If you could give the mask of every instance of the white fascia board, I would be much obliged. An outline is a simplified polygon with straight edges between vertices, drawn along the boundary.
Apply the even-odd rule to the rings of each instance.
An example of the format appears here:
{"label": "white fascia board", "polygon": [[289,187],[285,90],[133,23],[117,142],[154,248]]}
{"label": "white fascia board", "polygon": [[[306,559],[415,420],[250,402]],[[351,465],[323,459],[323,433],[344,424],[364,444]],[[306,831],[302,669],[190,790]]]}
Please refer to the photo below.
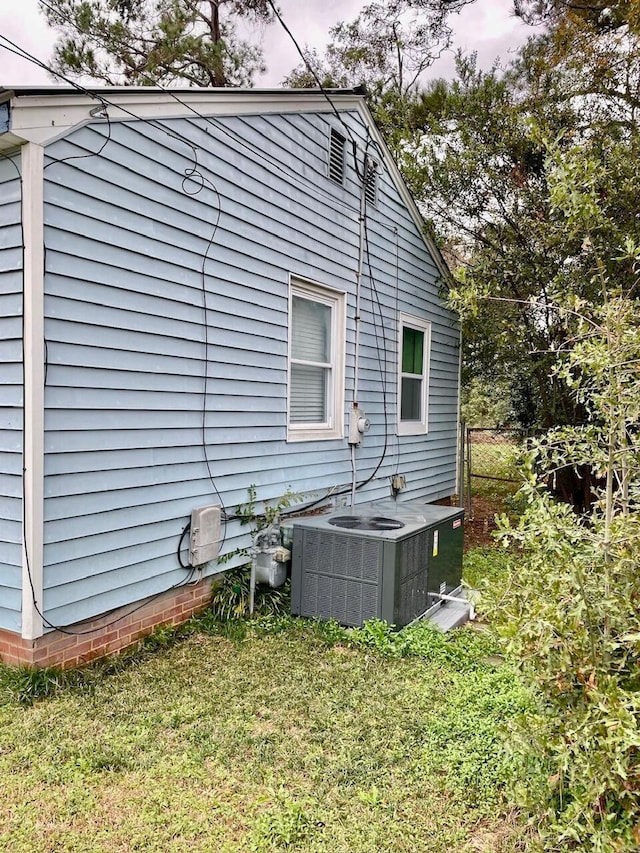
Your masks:
{"label": "white fascia board", "polygon": [[[11,102],[11,132],[15,137],[43,145],[54,140],[72,128],[96,119],[90,112],[97,111],[102,103],[106,104],[110,121],[149,119],[193,118],[198,115],[213,116],[311,112],[329,108],[329,103],[317,94],[289,92],[285,95],[274,92],[236,92],[232,89],[222,90],[193,89],[186,93],[182,90],[174,97],[169,90],[159,91],[151,88],[134,90],[125,88],[122,92],[110,90],[103,96],[98,89],[93,97],[74,92],[14,96]],[[357,95],[331,95],[331,101],[341,110],[356,108],[362,97]]]}
{"label": "white fascia board", "polygon": [[44,148],[33,143],[22,146],[22,215],[24,241],[23,290],[24,425],[23,446],[23,479],[22,594],[22,637],[30,641],[43,635],[43,621],[38,610],[43,611],[44,443],[44,251],[43,228],[43,178]]}

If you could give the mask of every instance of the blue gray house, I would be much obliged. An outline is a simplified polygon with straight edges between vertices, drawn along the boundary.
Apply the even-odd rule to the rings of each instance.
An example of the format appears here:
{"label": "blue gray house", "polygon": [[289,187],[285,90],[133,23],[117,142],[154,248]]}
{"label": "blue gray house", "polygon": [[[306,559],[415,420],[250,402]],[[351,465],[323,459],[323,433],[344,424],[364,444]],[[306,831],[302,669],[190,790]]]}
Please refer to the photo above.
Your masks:
{"label": "blue gray house", "polygon": [[441,296],[448,272],[359,93],[310,91],[103,89],[88,94],[66,88],[0,90],[0,407],[0,655],[9,661],[72,662],[121,647],[159,621],[178,621],[203,602],[213,575],[235,563],[210,561],[193,572],[181,567],[176,550],[194,507],[221,505],[221,555],[247,544],[246,528],[227,518],[255,484],[258,501],[277,501],[289,488],[305,501],[350,502],[353,485],[357,502],[391,497],[393,476],[405,478],[397,499],[436,501],[455,493],[459,373],[459,326]]}

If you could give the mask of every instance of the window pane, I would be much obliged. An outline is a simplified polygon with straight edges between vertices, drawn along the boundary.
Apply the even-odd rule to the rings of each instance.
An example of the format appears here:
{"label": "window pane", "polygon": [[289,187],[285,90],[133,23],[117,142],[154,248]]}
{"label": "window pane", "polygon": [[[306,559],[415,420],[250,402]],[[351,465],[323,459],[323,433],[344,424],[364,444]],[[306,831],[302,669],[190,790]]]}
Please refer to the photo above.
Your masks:
{"label": "window pane", "polygon": [[321,303],[294,296],[293,301],[292,336],[291,354],[293,359],[326,363],[330,361],[331,341],[330,337],[331,319],[331,307]]}
{"label": "window pane", "polygon": [[328,419],[327,414],[327,387],[329,370],[325,368],[296,364],[292,364],[290,376],[290,423],[326,423]]}
{"label": "window pane", "polygon": [[423,371],[423,362],[424,332],[407,327],[403,327],[402,364],[402,372],[422,375]]}
{"label": "window pane", "polygon": [[400,417],[402,421],[421,421],[422,417],[422,407],[421,403],[422,393],[422,379],[402,378],[401,397],[401,412]]}

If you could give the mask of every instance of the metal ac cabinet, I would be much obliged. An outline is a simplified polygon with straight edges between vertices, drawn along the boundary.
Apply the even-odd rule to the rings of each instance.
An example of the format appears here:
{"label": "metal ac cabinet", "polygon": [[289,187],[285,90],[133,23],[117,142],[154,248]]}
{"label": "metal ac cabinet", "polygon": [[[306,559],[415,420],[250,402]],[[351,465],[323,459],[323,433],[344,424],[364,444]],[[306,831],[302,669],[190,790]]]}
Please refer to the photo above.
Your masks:
{"label": "metal ac cabinet", "polygon": [[[432,593],[450,592],[459,585],[461,576],[464,511],[412,502],[398,503],[382,501],[363,505],[328,516],[303,519],[294,521],[292,564],[292,614],[334,620],[354,627],[369,619],[378,618],[399,626],[406,625],[438,601]],[[402,520],[403,526],[396,530],[362,530],[342,529],[331,524],[332,519],[347,513],[364,517],[381,516]]]}

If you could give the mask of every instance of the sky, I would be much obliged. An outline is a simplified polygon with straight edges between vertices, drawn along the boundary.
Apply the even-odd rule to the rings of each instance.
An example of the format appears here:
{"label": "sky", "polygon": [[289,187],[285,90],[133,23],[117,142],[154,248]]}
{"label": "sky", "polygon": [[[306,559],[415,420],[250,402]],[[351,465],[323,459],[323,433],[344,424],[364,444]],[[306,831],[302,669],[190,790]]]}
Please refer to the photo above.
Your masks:
{"label": "sky", "polygon": [[[458,16],[453,16],[454,34],[454,47],[477,51],[480,66],[487,69],[497,57],[507,62],[510,53],[523,42],[531,30],[512,17],[512,0],[476,0]],[[328,29],[338,21],[353,19],[363,5],[363,0],[280,0],[279,5],[285,21],[301,45],[310,45],[322,51],[328,40]],[[50,59],[56,34],[47,28],[43,15],[39,14],[37,0],[0,0],[0,33],[46,62]],[[299,57],[284,31],[276,23],[265,29],[263,45],[268,70],[264,76],[255,81],[258,86],[278,86],[289,71],[299,64]],[[44,71],[0,48],[0,86],[7,87],[19,85],[50,85],[56,82]],[[453,53],[446,53],[431,69],[430,76],[450,78],[454,69]]]}

